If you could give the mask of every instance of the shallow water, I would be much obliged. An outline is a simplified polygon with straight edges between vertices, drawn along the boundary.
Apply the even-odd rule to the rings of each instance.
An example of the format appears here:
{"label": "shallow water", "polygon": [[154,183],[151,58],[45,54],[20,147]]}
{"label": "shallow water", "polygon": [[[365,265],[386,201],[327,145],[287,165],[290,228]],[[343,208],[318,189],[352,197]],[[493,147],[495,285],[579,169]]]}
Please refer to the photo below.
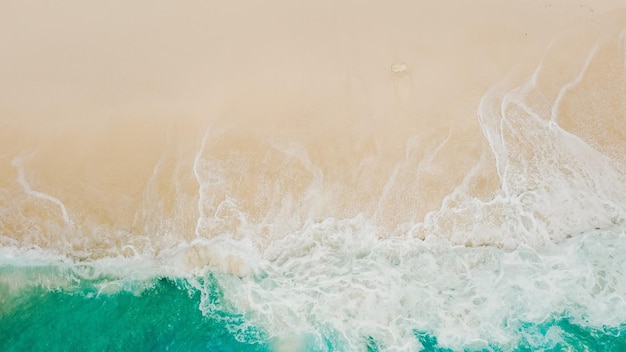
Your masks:
{"label": "shallow water", "polygon": [[398,1],[382,4],[269,2],[265,4],[165,3],[106,4],[9,2],[0,18],[0,225],[0,350],[88,350],[435,351],[621,350],[626,348],[626,261],[626,41],[626,10],[618,0],[587,3],[529,1],[518,4],[483,0],[469,4],[453,1],[437,4]]}

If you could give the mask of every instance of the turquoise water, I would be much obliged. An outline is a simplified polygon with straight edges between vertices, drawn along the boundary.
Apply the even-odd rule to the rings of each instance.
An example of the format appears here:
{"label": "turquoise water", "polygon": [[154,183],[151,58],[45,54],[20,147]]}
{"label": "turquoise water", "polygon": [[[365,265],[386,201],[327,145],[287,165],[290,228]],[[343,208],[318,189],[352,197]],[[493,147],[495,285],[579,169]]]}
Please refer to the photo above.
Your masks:
{"label": "turquoise water", "polygon": [[[0,301],[2,308],[0,319],[0,350],[5,351],[263,351],[272,351],[272,341],[262,328],[254,325],[246,316],[224,302],[219,280],[211,272],[197,280],[161,277],[145,280],[130,280],[120,281],[110,277],[100,277],[92,279],[79,279],[71,272],[55,266],[31,267],[4,266],[0,270]],[[594,328],[577,323],[565,312],[559,312],[542,322],[518,322],[511,325],[519,337],[513,344],[506,346],[487,341],[485,345],[474,348],[466,347],[463,351],[626,351],[626,324],[613,327]],[[424,351],[456,351],[439,344],[437,336],[415,329],[414,337]],[[333,333],[324,337],[326,344],[321,347],[314,344],[299,344],[297,348],[312,351],[345,351],[350,349],[338,340],[333,341]],[[389,347],[369,336],[363,336],[362,351],[386,351]],[[37,284],[17,289],[11,286],[11,280],[18,277],[26,278]],[[69,278],[68,284],[61,286],[49,285],[64,275]],[[209,311],[202,312],[200,306],[211,307]],[[111,286],[117,286],[115,290],[104,291]]]}
{"label": "turquoise water", "polygon": [[[0,286],[3,307],[11,306],[3,311],[0,320],[0,350],[5,351],[166,351],[269,351],[261,337],[261,333],[256,327],[248,326],[242,315],[220,309],[220,293],[218,285],[213,287],[208,299],[219,308],[207,317],[199,310],[200,292],[191,288],[186,280],[157,278],[148,282],[133,282],[131,286],[141,287],[141,292],[122,291],[110,294],[99,294],[96,285],[103,281],[81,283],[64,289],[49,289],[37,286],[12,294],[6,284]],[[6,267],[1,269],[4,277],[18,273],[40,277],[55,271],[54,268],[16,268]]]}

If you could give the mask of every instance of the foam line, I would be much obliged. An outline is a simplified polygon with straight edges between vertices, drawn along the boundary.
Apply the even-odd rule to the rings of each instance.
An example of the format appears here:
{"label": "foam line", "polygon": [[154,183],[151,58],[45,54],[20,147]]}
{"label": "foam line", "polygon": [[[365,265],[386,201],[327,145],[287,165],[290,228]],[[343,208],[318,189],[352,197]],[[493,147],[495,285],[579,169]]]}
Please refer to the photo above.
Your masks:
{"label": "foam line", "polygon": [[[624,56],[624,61],[623,65],[625,70],[626,68],[626,29],[624,29],[620,34],[618,42],[619,45],[621,45],[624,51],[625,57]],[[626,73],[625,71],[624,75],[625,81],[626,79]]]}
{"label": "foam line", "polygon": [[202,139],[201,145],[194,158],[193,168],[193,172],[197,182],[198,182],[199,188],[198,192],[199,196],[197,210],[198,208],[198,218],[196,224],[195,233],[197,237],[201,237],[200,234],[200,230],[205,219],[204,192],[206,186],[201,177],[199,169],[200,168],[201,158],[205,148],[207,140],[209,135],[210,127],[207,127]]}
{"label": "foam line", "polygon": [[480,101],[478,109],[478,121],[484,136],[487,141],[493,155],[496,160],[496,172],[497,172],[501,187],[504,187],[504,170],[502,170],[502,163],[501,159],[504,155],[503,148],[503,142],[500,131],[491,127],[490,122],[496,119],[496,115],[498,112],[494,111],[492,106],[498,98],[497,86],[493,86],[483,95]]}
{"label": "foam line", "polygon": [[12,160],[12,164],[16,169],[18,174],[17,178],[17,182],[21,185],[25,193],[36,198],[46,200],[55,204],[58,206],[62,213],[63,220],[68,227],[73,225],[66,208],[62,202],[57,198],[45,193],[33,190],[26,179],[23,164],[23,157],[17,157]]}
{"label": "foam line", "polygon": [[560,91],[552,107],[550,121],[556,123],[558,116],[560,106],[565,94],[581,82],[588,69],[590,64],[592,60],[595,56],[599,48],[598,42],[597,42],[587,56],[583,67],[575,78],[571,81],[564,85],[564,86]]}

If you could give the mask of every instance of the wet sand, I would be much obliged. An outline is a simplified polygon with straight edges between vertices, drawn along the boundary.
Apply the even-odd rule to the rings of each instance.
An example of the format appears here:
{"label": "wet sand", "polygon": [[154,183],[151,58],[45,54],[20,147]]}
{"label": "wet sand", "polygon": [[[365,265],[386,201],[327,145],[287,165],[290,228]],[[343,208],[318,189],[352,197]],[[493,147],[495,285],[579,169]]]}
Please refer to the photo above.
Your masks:
{"label": "wet sand", "polygon": [[[466,180],[466,196],[487,202],[502,192],[503,178],[479,117],[479,106],[489,89],[508,91],[527,82],[541,63],[540,75],[527,100],[546,122],[559,102],[555,122],[608,159],[620,185],[624,175],[626,146],[624,50],[625,11],[620,1],[480,1],[469,3],[458,1],[428,2],[395,1],[369,5],[354,1],[280,2],[229,4],[190,1],[175,4],[163,1],[87,3],[69,0],[61,4],[27,1],[8,1],[0,13],[0,244],[48,248],[84,258],[133,253],[127,246],[156,253],[181,241],[227,233],[255,237],[259,246],[301,228],[305,223],[330,218],[348,218],[361,214],[379,225],[379,237],[403,233],[420,223]],[[438,234],[460,243],[476,244],[441,227]],[[584,70],[584,77],[561,99],[559,93]],[[426,236],[427,225],[413,229],[415,236]],[[534,154],[521,141],[518,155]],[[490,237],[477,243],[499,244]]]}

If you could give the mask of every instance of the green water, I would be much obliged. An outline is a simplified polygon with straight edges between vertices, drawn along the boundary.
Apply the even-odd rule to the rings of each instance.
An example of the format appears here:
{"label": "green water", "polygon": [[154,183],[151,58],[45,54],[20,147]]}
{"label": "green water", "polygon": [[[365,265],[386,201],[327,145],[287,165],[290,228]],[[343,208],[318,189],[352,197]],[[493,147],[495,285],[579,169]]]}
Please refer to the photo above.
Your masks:
{"label": "green water", "polygon": [[[463,350],[468,352],[479,351],[504,351],[511,350],[517,352],[543,351],[548,352],[571,351],[626,351],[626,323],[619,328],[611,328],[597,329],[581,326],[574,323],[569,318],[557,317],[539,324],[527,323],[521,324],[518,331],[521,337],[516,346],[505,348],[491,343],[488,348],[475,350],[471,349]],[[416,332],[416,336],[424,347],[424,351],[451,352],[455,350],[439,346],[436,337],[420,332]]]}
{"label": "green water", "polygon": [[[203,291],[193,286],[187,279],[155,278],[148,280],[127,280],[118,291],[102,292],[110,278],[99,276],[89,279],[70,276],[66,283],[53,283],[68,275],[56,267],[31,267],[25,268],[1,267],[0,275],[0,351],[271,351],[271,340],[261,327],[254,326],[244,314],[235,312],[223,302],[223,294],[216,279],[211,274],[201,280]],[[518,323],[515,327],[519,336],[515,345],[503,347],[490,342],[487,347],[463,349],[470,351],[626,351],[626,323],[618,327],[592,328],[577,324],[564,314],[555,314],[553,318],[540,323]],[[414,335],[426,351],[455,351],[438,343],[437,337],[416,329]],[[321,348],[306,344],[299,345],[309,351],[346,351],[341,345],[327,335],[326,346]],[[385,344],[364,336],[362,351],[386,351]],[[16,288],[14,280],[24,280],[30,284]],[[210,311],[201,312],[200,306],[211,307]]]}
{"label": "green water", "polygon": [[[221,310],[213,311],[210,317],[204,316],[200,309],[200,291],[192,289],[184,280],[161,278],[145,284],[146,288],[139,294],[123,290],[113,294],[98,294],[96,287],[89,283],[67,289],[50,289],[39,286],[21,290],[18,295],[11,294],[7,283],[0,284],[1,304],[10,308],[0,318],[0,351],[196,351],[268,351],[267,345],[258,342],[259,331],[247,325],[242,316]],[[220,293],[217,287],[208,298],[219,306]],[[233,330],[238,328],[242,332],[234,335]],[[245,335],[252,336],[246,340]],[[47,271],[39,269],[43,274]]]}

